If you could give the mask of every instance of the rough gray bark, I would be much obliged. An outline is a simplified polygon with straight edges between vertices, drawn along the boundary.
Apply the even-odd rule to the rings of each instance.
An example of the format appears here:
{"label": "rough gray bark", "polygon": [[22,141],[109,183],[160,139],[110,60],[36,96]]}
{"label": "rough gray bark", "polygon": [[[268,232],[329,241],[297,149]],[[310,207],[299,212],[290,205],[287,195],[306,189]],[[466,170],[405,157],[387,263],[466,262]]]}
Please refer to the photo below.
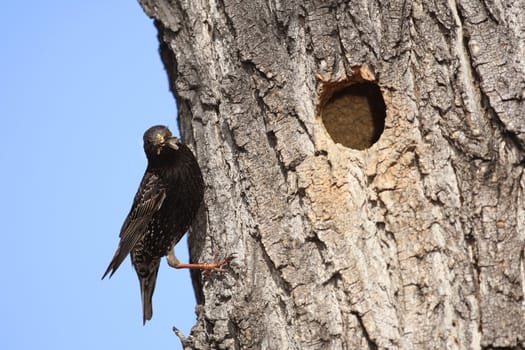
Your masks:
{"label": "rough gray bark", "polygon": [[[525,97],[525,1],[458,0],[294,1],[215,1],[139,0],[148,15],[156,20],[163,58],[179,108],[181,131],[186,142],[193,144],[207,183],[206,204],[190,237],[192,260],[209,261],[216,253],[237,255],[229,272],[209,279],[194,274],[198,304],[198,321],[183,346],[188,349],[525,349],[524,263],[525,219],[524,201]],[[387,108],[384,132],[378,142],[366,150],[353,150],[332,142],[318,113],[322,85],[355,77],[357,65],[380,85]]]}

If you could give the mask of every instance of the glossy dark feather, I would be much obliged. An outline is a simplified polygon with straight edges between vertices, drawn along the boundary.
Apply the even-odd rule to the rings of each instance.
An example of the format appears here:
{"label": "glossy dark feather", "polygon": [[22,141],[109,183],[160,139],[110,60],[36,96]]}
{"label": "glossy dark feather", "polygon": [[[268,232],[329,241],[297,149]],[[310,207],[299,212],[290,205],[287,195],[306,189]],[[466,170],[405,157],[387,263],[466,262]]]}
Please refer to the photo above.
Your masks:
{"label": "glossy dark feather", "polygon": [[159,176],[152,173],[146,172],[143,178],[136,195],[131,209],[121,229],[119,246],[112,260],[102,278],[103,278],[109,273],[110,278],[118,268],[134,246],[143,237],[154,214],[158,212],[162,205],[166,197],[166,189],[163,188]]}
{"label": "glossy dark feather", "polygon": [[182,237],[194,218],[203,199],[203,183],[201,171],[195,158],[191,151],[172,136],[168,129],[162,126],[156,126],[147,130],[144,136],[144,147],[148,160],[148,166],[134,199],[132,207],[121,229],[119,245],[112,260],[102,278],[113,275],[127,255],[131,253],[131,259],[138,276],[141,288],[141,296],[143,308],[143,319],[144,323],[152,317],[151,299],[155,286],[160,260]]}

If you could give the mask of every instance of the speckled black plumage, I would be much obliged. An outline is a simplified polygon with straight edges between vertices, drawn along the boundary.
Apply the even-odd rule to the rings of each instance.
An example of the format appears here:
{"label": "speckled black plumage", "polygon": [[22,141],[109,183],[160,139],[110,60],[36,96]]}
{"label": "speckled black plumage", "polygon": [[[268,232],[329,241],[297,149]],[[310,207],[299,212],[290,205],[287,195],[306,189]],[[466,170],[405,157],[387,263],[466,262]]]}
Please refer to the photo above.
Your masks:
{"label": "speckled black plumage", "polygon": [[144,323],[152,317],[152,309],[151,300],[155,285],[160,259],[167,254],[171,247],[179,241],[187,230],[198,210],[203,198],[203,183],[201,171],[195,158],[189,148],[177,140],[165,126],[154,126],[146,131],[144,135],[144,148],[148,161],[148,166],[134,199],[132,207],[122,227],[120,234],[120,242],[116,252],[103,277],[109,273],[110,277],[118,268],[127,255],[131,254],[132,263],[137,273],[140,282]]}

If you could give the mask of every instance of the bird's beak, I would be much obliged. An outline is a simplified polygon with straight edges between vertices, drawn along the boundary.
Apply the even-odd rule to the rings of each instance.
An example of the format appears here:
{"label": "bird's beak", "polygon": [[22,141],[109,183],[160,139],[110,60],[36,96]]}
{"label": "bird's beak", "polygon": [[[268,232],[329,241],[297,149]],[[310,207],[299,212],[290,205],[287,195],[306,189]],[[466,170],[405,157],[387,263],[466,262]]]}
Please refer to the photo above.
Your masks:
{"label": "bird's beak", "polygon": [[178,150],[179,148],[179,144],[178,146],[179,141],[177,137],[171,136],[166,137],[163,135],[159,133],[159,134],[155,135],[155,144],[156,144],[161,147],[157,147],[157,155],[160,154],[162,148],[166,146],[174,150]]}
{"label": "bird's beak", "polygon": [[175,150],[177,150],[179,149],[179,145],[178,144],[179,140],[175,137],[170,137],[170,138],[166,140],[165,144],[169,147]]}

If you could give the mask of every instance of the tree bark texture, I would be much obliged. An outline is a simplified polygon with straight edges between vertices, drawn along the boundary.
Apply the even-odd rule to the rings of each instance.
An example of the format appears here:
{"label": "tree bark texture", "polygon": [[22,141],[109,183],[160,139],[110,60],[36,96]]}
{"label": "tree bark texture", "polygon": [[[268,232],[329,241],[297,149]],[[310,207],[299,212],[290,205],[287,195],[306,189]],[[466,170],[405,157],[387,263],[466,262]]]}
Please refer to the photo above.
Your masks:
{"label": "tree bark texture", "polygon": [[[524,259],[525,223],[524,195],[525,105],[525,1],[461,0],[289,1],[275,0],[229,1],[139,0],[146,13],[156,20],[162,56],[179,109],[179,121],[184,140],[194,148],[206,181],[205,206],[190,234],[191,260],[209,261],[216,255],[237,255],[227,272],[219,275],[193,275],[198,302],[196,325],[183,343],[189,349],[525,349]],[[321,118],[323,87],[358,78],[379,85],[387,108],[384,130],[376,144],[358,151],[333,142]]]}

